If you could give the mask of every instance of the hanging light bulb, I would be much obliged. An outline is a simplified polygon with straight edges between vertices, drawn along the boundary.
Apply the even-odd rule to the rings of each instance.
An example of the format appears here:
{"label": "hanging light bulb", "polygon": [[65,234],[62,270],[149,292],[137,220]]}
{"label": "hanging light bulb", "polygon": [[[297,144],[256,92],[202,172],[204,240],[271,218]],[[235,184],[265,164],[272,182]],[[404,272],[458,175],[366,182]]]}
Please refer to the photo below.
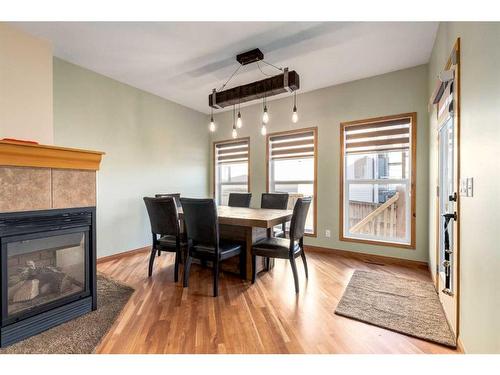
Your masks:
{"label": "hanging light bulb", "polygon": [[235,119],[235,107],[233,104],[233,123],[232,136],[233,140],[235,138],[237,138],[237,133]]}
{"label": "hanging light bulb", "polygon": [[266,124],[269,122],[269,116],[267,110],[267,106],[265,106],[264,109],[262,120],[263,123]]}
{"label": "hanging light bulb", "polygon": [[263,100],[263,104],[264,106],[262,120],[263,124],[267,124],[269,121],[269,117],[267,109],[266,101],[266,97],[264,96]]}
{"label": "hanging light bulb", "polygon": [[298,121],[298,114],[296,104],[296,92],[294,92],[294,104],[292,116],[292,121],[293,123],[297,123]]}
{"label": "hanging light bulb", "polygon": [[292,121],[293,123],[297,123],[298,121],[298,114],[295,106],[293,112],[292,117]]}
{"label": "hanging light bulb", "polygon": [[261,129],[261,135],[265,136],[267,133],[267,129],[265,124],[263,122]]}
{"label": "hanging light bulb", "polygon": [[215,132],[216,128],[213,116],[213,107],[211,110],[211,118],[210,122],[209,127],[210,132]]}
{"label": "hanging light bulb", "polygon": [[211,132],[215,132],[216,128],[215,123],[213,117],[211,117],[210,126],[209,124],[209,129]]}
{"label": "hanging light bulb", "polygon": [[242,121],[240,112],[238,112],[236,126],[237,124],[237,128],[241,128],[242,126]]}
{"label": "hanging light bulb", "polygon": [[240,104],[239,106],[237,118],[236,124],[237,128],[242,128],[242,120],[240,110]]}

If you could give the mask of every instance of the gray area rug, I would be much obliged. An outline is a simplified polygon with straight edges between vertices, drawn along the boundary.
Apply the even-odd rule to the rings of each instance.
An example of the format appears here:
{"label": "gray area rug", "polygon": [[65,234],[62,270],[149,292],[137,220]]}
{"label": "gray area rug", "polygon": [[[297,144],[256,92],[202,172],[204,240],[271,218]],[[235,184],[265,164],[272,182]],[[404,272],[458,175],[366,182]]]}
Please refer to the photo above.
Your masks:
{"label": "gray area rug", "polygon": [[397,277],[381,273],[361,271],[355,271],[335,311],[336,314],[351,318],[411,336],[452,347],[456,347],[456,340],[448,324],[441,305],[432,283]]}
{"label": "gray area rug", "polygon": [[90,313],[76,319],[53,328],[42,333],[7,347],[0,349],[0,354],[89,354],[93,352],[102,338],[109,330],[134,291],[133,289],[129,287],[109,279],[101,275],[98,275],[98,309]]}

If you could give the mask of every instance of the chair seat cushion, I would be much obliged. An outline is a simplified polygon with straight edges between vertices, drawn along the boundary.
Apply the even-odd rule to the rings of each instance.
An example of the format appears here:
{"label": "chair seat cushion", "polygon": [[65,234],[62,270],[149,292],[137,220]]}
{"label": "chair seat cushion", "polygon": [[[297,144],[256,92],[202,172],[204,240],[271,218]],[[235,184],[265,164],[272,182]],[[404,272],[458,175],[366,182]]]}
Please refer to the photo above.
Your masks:
{"label": "chair seat cushion", "polygon": [[[271,237],[273,238],[266,238],[259,241],[253,245],[252,250],[253,254],[265,257],[278,258],[289,259],[289,254],[290,240],[283,238]],[[300,247],[298,243],[294,241],[294,253],[300,252]]]}
{"label": "chair seat cushion", "polygon": [[[220,241],[219,246],[219,259],[222,260],[235,256],[240,254],[242,250],[242,246],[240,244],[226,241]],[[192,247],[192,252],[198,255],[206,257],[214,257],[215,253],[215,248],[211,246],[205,246],[201,244],[197,244]]]}
{"label": "chair seat cushion", "polygon": [[[171,249],[175,250],[176,246],[176,236],[172,235],[163,235],[165,236],[161,236],[158,240],[158,247],[161,249]],[[181,244],[180,242],[181,247],[185,246],[187,244],[182,240],[182,236],[181,238]]]}

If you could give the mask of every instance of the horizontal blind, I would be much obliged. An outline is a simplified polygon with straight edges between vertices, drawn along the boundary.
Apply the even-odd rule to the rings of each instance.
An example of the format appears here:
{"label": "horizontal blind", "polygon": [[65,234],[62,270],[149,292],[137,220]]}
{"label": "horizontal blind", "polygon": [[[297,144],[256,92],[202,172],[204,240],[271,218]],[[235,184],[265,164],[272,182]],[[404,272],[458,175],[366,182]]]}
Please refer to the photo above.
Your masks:
{"label": "horizontal blind", "polygon": [[237,140],[239,141],[219,143],[215,145],[215,153],[216,163],[220,164],[239,163],[248,162],[249,149],[249,145],[248,140]]}
{"label": "horizontal blind", "polygon": [[315,148],[314,137],[314,131],[306,131],[304,132],[282,135],[271,136],[269,140],[270,144],[269,146],[270,150],[270,159],[274,160],[279,159],[314,157]]}
{"label": "horizontal blind", "polygon": [[411,118],[404,118],[379,122],[361,124],[348,126],[344,128],[345,144],[345,151],[347,154],[358,153],[364,153],[401,150],[399,151],[409,150],[410,146],[411,122]]}

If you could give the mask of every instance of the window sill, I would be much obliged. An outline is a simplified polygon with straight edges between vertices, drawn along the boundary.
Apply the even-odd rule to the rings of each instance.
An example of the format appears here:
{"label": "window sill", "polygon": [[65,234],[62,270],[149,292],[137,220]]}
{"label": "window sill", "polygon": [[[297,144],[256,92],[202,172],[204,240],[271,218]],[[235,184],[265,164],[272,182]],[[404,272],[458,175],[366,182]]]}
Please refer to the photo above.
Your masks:
{"label": "window sill", "polygon": [[396,247],[397,248],[415,250],[416,246],[416,245],[413,240],[412,243],[408,244],[398,243],[395,242],[381,241],[362,239],[347,237],[345,237],[342,235],[338,237],[340,241],[359,243],[371,245],[382,246]]}

